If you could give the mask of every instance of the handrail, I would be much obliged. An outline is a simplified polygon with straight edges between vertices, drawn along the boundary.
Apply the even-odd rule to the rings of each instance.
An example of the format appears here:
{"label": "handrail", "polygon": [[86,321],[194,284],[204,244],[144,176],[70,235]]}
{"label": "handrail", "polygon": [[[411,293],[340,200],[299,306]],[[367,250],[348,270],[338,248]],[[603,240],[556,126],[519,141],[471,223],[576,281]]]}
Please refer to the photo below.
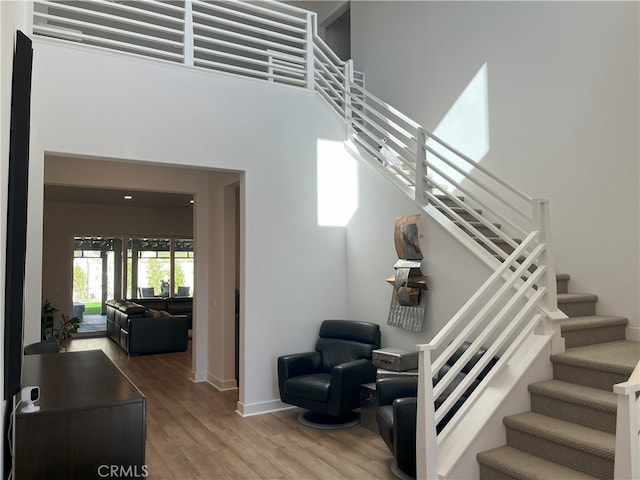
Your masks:
{"label": "handrail", "polygon": [[315,34],[313,39],[314,43],[315,48],[316,47],[330,57],[330,61],[337,65],[344,67],[346,61],[341,60],[335,53],[326,43],[322,38]]}
{"label": "handrail", "polygon": [[[500,368],[541,322],[547,336],[557,327],[550,322],[558,316],[548,201],[530,197],[401,112],[365,89],[363,73],[354,71],[352,60],[342,61],[317,33],[316,14],[278,1],[249,2],[238,0],[216,4],[198,0],[167,3],[154,0],[120,3],[103,0],[91,0],[71,5],[50,0],[34,0],[33,33],[151,57],[163,61],[168,61],[315,91],[345,121],[347,138],[361,156],[375,165],[399,188],[430,213],[436,209],[453,222],[450,229],[459,238],[470,235],[481,247],[473,252],[496,269],[486,282],[447,323],[431,342],[417,346],[420,352],[417,438],[418,478],[437,478],[437,425],[466,391],[469,382],[496,357],[500,359],[492,371]],[[436,411],[433,400],[449,387],[452,379],[481,347],[487,352],[465,381],[458,386]],[[434,388],[430,378],[463,342],[472,340],[471,345]],[[380,151],[383,143],[398,160],[391,163],[381,158]],[[640,391],[637,380],[632,387],[617,385],[624,390]],[[442,433],[457,422],[455,415]],[[439,356],[432,361],[431,352],[440,350]],[[630,399],[631,393],[618,397]]]}
{"label": "handrail", "polygon": [[527,195],[523,192],[507,183],[485,168],[470,157],[464,154],[447,143],[433,133],[429,133],[428,136],[433,139],[438,143],[446,147],[446,148],[457,156],[464,159],[467,163],[471,163],[477,169],[522,199],[528,202],[532,201],[532,198]]}

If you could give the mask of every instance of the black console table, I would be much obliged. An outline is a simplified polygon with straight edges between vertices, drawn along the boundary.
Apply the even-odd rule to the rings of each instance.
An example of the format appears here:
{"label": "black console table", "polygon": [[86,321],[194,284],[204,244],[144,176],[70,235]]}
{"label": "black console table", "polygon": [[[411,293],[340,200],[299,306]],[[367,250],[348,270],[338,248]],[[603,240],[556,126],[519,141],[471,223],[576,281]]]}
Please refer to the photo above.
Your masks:
{"label": "black console table", "polygon": [[113,471],[121,478],[139,478],[146,476],[145,453],[146,422],[145,415],[145,397],[101,350],[52,354],[30,355],[24,357],[22,386],[40,386],[39,412],[21,413],[22,404],[16,411],[15,424],[15,479],[48,478],[84,479],[113,477]]}

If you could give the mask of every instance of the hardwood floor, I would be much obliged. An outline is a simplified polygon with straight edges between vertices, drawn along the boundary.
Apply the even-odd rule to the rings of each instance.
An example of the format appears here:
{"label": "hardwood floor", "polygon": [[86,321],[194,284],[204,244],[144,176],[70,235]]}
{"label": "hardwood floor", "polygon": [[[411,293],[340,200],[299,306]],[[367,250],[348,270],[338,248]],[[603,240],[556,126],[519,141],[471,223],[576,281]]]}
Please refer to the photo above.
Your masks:
{"label": "hardwood floor", "polygon": [[106,337],[73,339],[67,351],[102,349],[146,396],[147,422],[146,462],[150,479],[201,479],[205,480],[224,479],[325,479],[330,480],[395,479],[390,470],[392,455],[378,434],[360,426],[337,430],[319,430],[303,426],[295,420],[301,409],[295,409],[243,418],[235,413],[238,391],[221,392],[207,383],[194,383],[189,379],[191,356],[190,352],[129,357]]}

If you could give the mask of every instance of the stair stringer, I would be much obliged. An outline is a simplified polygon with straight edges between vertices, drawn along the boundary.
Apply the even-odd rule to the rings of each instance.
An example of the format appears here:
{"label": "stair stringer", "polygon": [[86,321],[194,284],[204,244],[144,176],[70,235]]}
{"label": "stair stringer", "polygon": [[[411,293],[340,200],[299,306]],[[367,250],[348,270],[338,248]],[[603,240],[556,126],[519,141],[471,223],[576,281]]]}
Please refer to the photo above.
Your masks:
{"label": "stair stringer", "polygon": [[558,328],[553,333],[541,335],[537,334],[529,336],[508,362],[474,392],[474,399],[466,402],[448,426],[438,437],[438,479],[478,478],[479,474],[476,456],[480,451],[506,444],[506,429],[501,421],[506,416],[530,409],[530,397],[526,387],[531,383],[548,379],[552,376],[552,364],[549,358],[554,349],[553,345],[561,336]]}

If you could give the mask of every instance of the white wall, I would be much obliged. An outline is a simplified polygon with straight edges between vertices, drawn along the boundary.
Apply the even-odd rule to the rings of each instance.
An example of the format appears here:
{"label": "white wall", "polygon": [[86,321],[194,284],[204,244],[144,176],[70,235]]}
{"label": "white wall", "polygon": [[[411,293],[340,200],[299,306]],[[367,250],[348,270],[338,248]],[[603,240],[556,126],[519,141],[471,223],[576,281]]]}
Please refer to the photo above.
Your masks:
{"label": "white wall", "polygon": [[[557,271],[571,274],[570,291],[598,294],[598,313],[628,316],[634,328],[640,327],[638,293],[640,288],[639,229],[639,48],[639,3],[633,2],[382,2],[351,2],[352,52],[356,69],[366,72],[368,89],[434,132],[478,71],[486,64],[486,97],[488,128],[488,154],[475,158],[501,177],[533,197],[550,199]],[[449,119],[447,133],[463,127],[462,136],[477,136],[485,131],[483,124],[468,125],[469,117]],[[444,137],[459,146],[464,139]],[[486,99],[478,98],[477,108]]]}
{"label": "white wall", "polygon": [[347,10],[349,9],[349,1],[345,0],[290,0],[292,1],[284,1],[296,7],[315,12],[317,15],[317,22],[319,27],[322,28],[335,20]]}
{"label": "white wall", "polygon": [[[242,322],[244,358],[241,368],[239,412],[246,415],[280,407],[275,371],[276,359],[280,353],[307,350],[312,346],[320,319],[345,314],[346,304],[344,229],[330,229],[317,226],[316,167],[317,137],[340,140],[344,130],[331,111],[316,96],[305,91],[231,77],[210,75],[191,69],[108,53],[101,54],[38,39],[35,43],[32,120],[31,179],[34,185],[42,185],[44,152],[90,157],[244,171],[241,187],[241,290],[243,294]],[[219,240],[209,238],[210,228],[196,197],[195,232],[196,248],[204,244],[213,250],[197,253],[208,265],[223,265],[224,251],[213,251]],[[224,310],[223,298],[210,291],[202,310],[196,311],[196,329],[202,328],[197,337],[207,339],[207,327],[217,324],[218,309]],[[33,242],[27,287],[36,292],[40,291],[40,244]],[[35,221],[28,232],[38,238],[42,222],[42,192],[34,191],[29,207]],[[202,267],[196,274],[197,285],[216,285],[210,275],[222,275],[223,269],[212,272]],[[209,210],[211,223],[217,220],[218,213]],[[37,314],[39,305],[31,308]]]}

